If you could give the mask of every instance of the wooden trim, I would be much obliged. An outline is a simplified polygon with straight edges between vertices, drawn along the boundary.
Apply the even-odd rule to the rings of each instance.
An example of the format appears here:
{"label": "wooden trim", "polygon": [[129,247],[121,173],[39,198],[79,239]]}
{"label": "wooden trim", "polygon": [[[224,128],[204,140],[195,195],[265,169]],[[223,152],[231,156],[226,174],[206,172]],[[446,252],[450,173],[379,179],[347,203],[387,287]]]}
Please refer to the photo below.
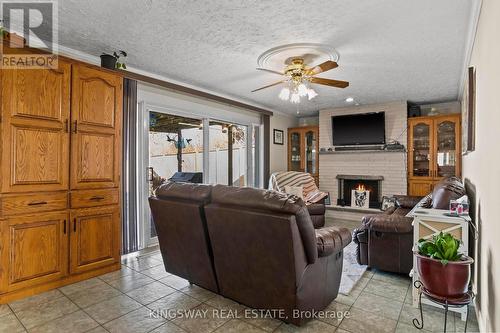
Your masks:
{"label": "wooden trim", "polygon": [[0,294],[0,304],[4,304],[23,298],[38,294],[42,292],[61,287],[66,285],[71,284],[107,273],[121,269],[121,263],[118,263],[102,268],[80,274],[76,275],[71,275],[63,279],[42,284],[24,289],[18,290],[13,292],[9,292],[4,294]]}
{"label": "wooden trim", "polygon": [[128,71],[120,70],[115,71],[119,73],[124,76],[123,77],[134,80],[152,84],[158,86],[171,90],[184,93],[198,97],[205,98],[211,100],[215,102],[221,103],[245,109],[265,115],[272,116],[274,112],[268,110],[230,99],[216,95],[191,88],[170,82],[158,79],[144,75]]}
{"label": "wooden trim", "polygon": [[270,116],[268,115],[263,115],[262,118],[263,128],[264,126],[263,133],[264,146],[263,148],[264,152],[263,163],[264,163],[263,168],[263,186],[266,187],[266,183],[269,179],[270,175],[270,148],[271,144],[270,137]]}

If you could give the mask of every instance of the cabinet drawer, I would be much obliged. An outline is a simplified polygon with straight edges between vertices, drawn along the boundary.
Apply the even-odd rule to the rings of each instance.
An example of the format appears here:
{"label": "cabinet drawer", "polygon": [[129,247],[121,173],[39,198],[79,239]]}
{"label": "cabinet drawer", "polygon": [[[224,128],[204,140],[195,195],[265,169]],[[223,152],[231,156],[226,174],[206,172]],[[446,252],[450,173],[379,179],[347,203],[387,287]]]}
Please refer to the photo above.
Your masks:
{"label": "cabinet drawer", "polygon": [[11,196],[11,195],[0,197],[0,204],[1,210],[0,215],[6,216],[22,214],[26,214],[44,212],[50,211],[63,210],[67,208],[67,192],[54,192],[52,193],[46,193],[28,194]]}
{"label": "cabinet drawer", "polygon": [[88,190],[72,191],[70,197],[70,202],[71,208],[79,208],[99,206],[118,204],[119,200],[119,189],[115,189],[95,190]]}

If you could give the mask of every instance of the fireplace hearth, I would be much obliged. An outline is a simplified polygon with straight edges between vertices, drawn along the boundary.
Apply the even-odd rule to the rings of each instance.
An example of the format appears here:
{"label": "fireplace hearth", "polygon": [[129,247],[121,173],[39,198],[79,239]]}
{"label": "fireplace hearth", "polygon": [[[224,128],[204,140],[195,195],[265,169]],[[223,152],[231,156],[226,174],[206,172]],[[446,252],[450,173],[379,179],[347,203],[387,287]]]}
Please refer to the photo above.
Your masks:
{"label": "fireplace hearth", "polygon": [[338,185],[338,200],[337,205],[351,207],[351,195],[353,190],[363,188],[370,192],[369,195],[369,208],[380,208],[382,195],[382,183],[384,176],[351,175],[337,175]]}

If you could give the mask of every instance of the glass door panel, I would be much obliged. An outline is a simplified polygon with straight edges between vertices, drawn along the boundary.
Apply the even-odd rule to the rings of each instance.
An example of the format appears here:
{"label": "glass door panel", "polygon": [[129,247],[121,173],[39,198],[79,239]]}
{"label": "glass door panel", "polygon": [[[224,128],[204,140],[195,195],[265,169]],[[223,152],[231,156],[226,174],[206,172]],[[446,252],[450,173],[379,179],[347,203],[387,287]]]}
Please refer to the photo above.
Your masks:
{"label": "glass door panel", "polygon": [[290,170],[293,171],[302,171],[301,164],[301,134],[297,132],[292,132],[290,136]]}
{"label": "glass door panel", "polygon": [[456,128],[457,124],[452,121],[446,120],[439,123],[436,128],[436,142],[437,156],[436,160],[437,168],[437,177],[443,177],[454,176],[456,172],[456,163],[457,147]]}
{"label": "glass door panel", "polygon": [[306,155],[305,172],[307,172],[311,174],[316,174],[317,172],[316,167],[317,163],[316,158],[316,145],[317,139],[314,131],[308,131],[305,135],[305,145]]}
{"label": "glass door panel", "polygon": [[239,187],[246,186],[248,181],[247,169],[247,136],[248,130],[247,126],[238,125],[217,121],[211,120],[209,128],[209,178],[209,184],[220,184]]}
{"label": "glass door panel", "polygon": [[413,167],[411,171],[413,177],[431,177],[431,137],[430,139],[431,131],[431,124],[421,122],[414,125],[412,129],[413,135],[413,142],[412,163]]}

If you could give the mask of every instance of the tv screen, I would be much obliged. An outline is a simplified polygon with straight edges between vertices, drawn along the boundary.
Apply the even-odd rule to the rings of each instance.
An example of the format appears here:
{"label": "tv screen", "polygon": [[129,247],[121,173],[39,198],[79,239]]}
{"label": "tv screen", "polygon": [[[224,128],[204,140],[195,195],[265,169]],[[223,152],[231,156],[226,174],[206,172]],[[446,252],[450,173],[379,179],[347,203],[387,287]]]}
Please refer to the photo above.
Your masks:
{"label": "tv screen", "polygon": [[336,116],[332,117],[333,146],[355,145],[385,144],[385,112],[375,112],[377,113],[356,114],[352,115]]}

